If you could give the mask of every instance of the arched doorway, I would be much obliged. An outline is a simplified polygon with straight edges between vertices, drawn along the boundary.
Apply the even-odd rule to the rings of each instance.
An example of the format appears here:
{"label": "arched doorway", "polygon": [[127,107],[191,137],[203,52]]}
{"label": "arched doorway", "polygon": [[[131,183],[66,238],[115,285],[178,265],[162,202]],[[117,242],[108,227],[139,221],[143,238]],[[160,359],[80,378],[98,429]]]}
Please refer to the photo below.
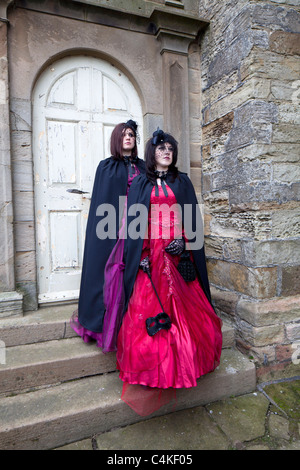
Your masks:
{"label": "arched doorway", "polygon": [[[118,123],[133,119],[139,123],[139,131],[142,143],[142,109],[140,99],[133,85],[123,72],[103,59],[86,56],[69,56],[54,63],[45,70],[39,78],[34,89],[33,98],[33,142],[37,269],[39,296],[39,304],[75,300],[78,296],[82,262],[85,231],[93,182],[96,169],[100,160],[110,156],[109,142],[112,129]],[[142,155],[141,147],[138,152]]]}

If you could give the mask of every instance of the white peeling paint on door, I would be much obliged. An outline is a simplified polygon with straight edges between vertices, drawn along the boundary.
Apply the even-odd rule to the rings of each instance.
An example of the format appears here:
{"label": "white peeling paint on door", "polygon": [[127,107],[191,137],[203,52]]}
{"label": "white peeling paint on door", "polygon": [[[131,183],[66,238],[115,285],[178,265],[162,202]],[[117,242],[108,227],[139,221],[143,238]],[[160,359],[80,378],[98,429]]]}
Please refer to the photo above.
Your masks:
{"label": "white peeling paint on door", "polygon": [[[39,303],[59,302],[78,299],[83,253],[84,239],[94,175],[99,162],[110,155],[109,142],[111,131],[117,123],[133,119],[139,123],[139,131],[142,143],[142,109],[138,95],[134,87],[125,74],[106,61],[86,56],[76,56],[59,60],[43,72],[35,87],[33,97],[33,140],[37,263],[39,298]],[[142,147],[138,151],[142,156]]]}

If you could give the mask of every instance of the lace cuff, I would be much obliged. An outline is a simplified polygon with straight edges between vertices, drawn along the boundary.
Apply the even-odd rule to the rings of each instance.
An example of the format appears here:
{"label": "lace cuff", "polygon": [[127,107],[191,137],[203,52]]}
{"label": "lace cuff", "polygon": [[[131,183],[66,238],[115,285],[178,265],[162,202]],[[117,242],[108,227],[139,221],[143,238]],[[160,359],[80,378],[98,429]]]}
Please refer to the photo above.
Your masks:
{"label": "lace cuff", "polygon": [[180,255],[185,249],[185,241],[182,237],[181,239],[174,239],[165,249],[166,252],[172,255]]}

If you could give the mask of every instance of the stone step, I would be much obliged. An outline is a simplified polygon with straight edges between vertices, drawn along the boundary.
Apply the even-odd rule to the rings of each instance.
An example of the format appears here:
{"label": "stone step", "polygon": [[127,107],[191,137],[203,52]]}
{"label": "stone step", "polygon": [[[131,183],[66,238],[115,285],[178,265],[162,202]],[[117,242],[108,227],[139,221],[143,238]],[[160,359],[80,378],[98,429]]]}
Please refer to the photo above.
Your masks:
{"label": "stone step", "polygon": [[83,377],[111,372],[116,370],[116,360],[115,353],[104,354],[94,343],[85,343],[78,337],[59,340],[46,341],[44,342],[10,347],[6,349],[6,365],[0,365],[0,394],[7,394],[14,393],[43,386],[54,384]]}
{"label": "stone step", "polygon": [[[101,375],[75,380],[58,385],[12,396],[0,397],[0,449],[35,450],[51,449],[107,431],[117,426],[125,426],[145,419],[136,414],[121,400],[122,384],[117,372],[112,372]],[[223,349],[219,367],[213,372],[199,379],[197,387],[190,389],[182,389],[177,391],[176,411],[202,405],[233,396],[237,396],[254,391],[256,386],[255,365],[239,352],[233,349]],[[154,413],[150,417],[162,415],[174,411],[174,404],[170,403]]]}
{"label": "stone step", "polygon": [[[6,347],[16,346],[75,337],[76,335],[70,326],[70,318],[73,312],[76,308],[76,305],[67,305],[65,306],[47,307],[31,312],[27,312],[26,316],[10,319],[2,319],[0,322],[0,341],[3,341]],[[235,345],[235,334],[233,325],[226,319],[223,322],[222,334],[223,332],[223,347],[231,347]]]}
{"label": "stone step", "polygon": [[70,326],[70,318],[73,312],[76,308],[76,305],[68,305],[64,306],[58,306],[41,308],[36,311],[28,312],[22,317],[7,318],[0,321],[0,340],[4,342],[7,347],[34,343],[60,339],[77,336],[76,335]]}
{"label": "stone step", "polygon": [[[112,372],[116,370],[116,362],[115,353],[104,354],[101,349],[96,346],[95,342],[85,343],[77,336],[72,338],[56,339],[52,340],[19,345],[6,348],[6,353],[5,364],[0,364],[0,394],[9,394],[66,381],[88,376]],[[224,323],[223,326],[223,348],[232,347],[234,344],[231,327]],[[43,330],[44,338],[48,338],[50,335],[43,323]],[[58,331],[50,327],[51,332]],[[41,333],[36,336],[41,338]],[[10,339],[7,334],[6,339]]]}

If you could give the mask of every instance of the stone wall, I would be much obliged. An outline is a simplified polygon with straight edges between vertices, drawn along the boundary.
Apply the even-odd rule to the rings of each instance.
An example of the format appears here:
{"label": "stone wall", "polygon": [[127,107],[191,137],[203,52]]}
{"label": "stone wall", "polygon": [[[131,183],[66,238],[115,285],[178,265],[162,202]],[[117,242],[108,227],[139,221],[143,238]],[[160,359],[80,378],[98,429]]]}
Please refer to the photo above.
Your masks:
{"label": "stone wall", "polygon": [[295,1],[250,2],[241,0],[224,2],[214,1],[200,2],[201,15],[210,20],[210,26],[201,39],[202,115],[202,195],[205,206],[206,248],[210,281],[217,310],[233,319],[236,323],[238,346],[255,359],[259,367],[258,374],[264,377],[300,373],[296,358],[300,337],[300,245],[299,230],[300,216],[299,195],[300,167],[299,163],[300,151],[299,105],[300,101],[300,13]]}

